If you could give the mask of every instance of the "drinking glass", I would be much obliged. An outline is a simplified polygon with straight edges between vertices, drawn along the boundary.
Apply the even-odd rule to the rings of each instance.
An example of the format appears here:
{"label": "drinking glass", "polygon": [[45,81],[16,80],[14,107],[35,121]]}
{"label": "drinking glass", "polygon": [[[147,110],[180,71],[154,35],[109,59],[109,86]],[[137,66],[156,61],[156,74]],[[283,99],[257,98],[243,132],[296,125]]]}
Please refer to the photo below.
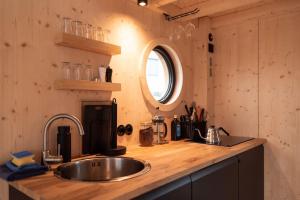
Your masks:
{"label": "drinking glass", "polygon": [[72,25],[73,33],[78,36],[83,36],[83,31],[82,22],[80,21],[72,21]]}
{"label": "drinking glass", "polygon": [[104,41],[104,33],[101,27],[95,27],[94,32],[95,30],[95,39],[99,41]]}
{"label": "drinking glass", "polygon": [[175,34],[175,39],[177,40],[181,39],[181,36],[184,31],[184,27],[182,25],[178,25],[175,30],[174,32]]}
{"label": "drinking glass", "polygon": [[89,39],[93,39],[93,26],[90,24],[86,24],[82,27],[85,27],[83,28],[84,32],[84,37],[88,38]]}
{"label": "drinking glass", "polygon": [[86,65],[84,70],[84,74],[85,80],[91,81],[93,78],[93,72],[91,66],[92,65]]}
{"label": "drinking glass", "polygon": [[82,65],[79,63],[75,64],[74,65],[74,79],[77,80],[81,80],[81,69]]}
{"label": "drinking glass", "polygon": [[185,35],[187,38],[191,38],[192,37],[192,33],[195,29],[196,28],[194,24],[190,22],[185,26]]}
{"label": "drinking glass", "polygon": [[110,41],[110,37],[111,31],[109,29],[105,29],[104,31],[103,29],[103,36],[104,40],[102,41],[106,42],[109,42]]}
{"label": "drinking glass", "polygon": [[71,72],[70,63],[68,62],[63,62],[62,65],[63,75],[63,79],[68,80],[72,79],[71,78]]}
{"label": "drinking glass", "polygon": [[71,18],[65,17],[63,19],[62,29],[64,33],[70,33],[71,35],[72,31]]}

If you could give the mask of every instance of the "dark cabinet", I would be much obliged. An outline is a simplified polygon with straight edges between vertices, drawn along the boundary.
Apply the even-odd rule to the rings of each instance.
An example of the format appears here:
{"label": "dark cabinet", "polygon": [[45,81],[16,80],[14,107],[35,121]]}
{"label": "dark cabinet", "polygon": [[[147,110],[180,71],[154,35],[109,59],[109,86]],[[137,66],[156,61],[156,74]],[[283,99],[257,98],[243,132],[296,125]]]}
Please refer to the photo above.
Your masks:
{"label": "dark cabinet", "polygon": [[239,200],[263,200],[264,198],[264,149],[262,145],[258,147],[250,150],[238,155],[238,165],[239,183],[238,187],[239,193]]}
{"label": "dark cabinet", "polygon": [[191,181],[190,176],[186,176],[163,186],[153,190],[138,197],[134,199],[137,200],[150,200],[154,199],[159,200],[187,200],[191,199]]}
{"label": "dark cabinet", "polygon": [[227,160],[226,160],[209,167],[201,170],[191,175],[192,185],[192,199],[195,200],[238,200],[238,165],[237,158],[232,158]]}
{"label": "dark cabinet", "polygon": [[9,186],[9,200],[31,200],[33,199],[29,197],[23,193],[11,186]]}

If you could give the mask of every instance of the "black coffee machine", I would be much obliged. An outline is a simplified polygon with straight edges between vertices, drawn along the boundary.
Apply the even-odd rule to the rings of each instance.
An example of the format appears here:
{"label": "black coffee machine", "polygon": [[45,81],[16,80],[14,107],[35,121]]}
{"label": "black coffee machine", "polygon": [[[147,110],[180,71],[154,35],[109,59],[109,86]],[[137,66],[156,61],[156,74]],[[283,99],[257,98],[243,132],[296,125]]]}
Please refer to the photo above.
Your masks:
{"label": "black coffee machine", "polygon": [[82,102],[82,118],[85,134],[83,137],[82,146],[82,150],[83,154],[101,154],[105,155],[114,156],[122,155],[126,153],[126,147],[117,145],[117,107],[116,98],[111,101],[103,102]]}

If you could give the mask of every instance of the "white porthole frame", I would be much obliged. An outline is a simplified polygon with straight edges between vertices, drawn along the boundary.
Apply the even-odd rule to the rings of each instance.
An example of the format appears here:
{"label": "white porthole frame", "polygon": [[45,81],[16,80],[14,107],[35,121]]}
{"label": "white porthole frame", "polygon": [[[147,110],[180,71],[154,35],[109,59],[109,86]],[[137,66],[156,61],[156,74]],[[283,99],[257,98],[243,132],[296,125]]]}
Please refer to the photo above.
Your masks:
{"label": "white porthole frame", "polygon": [[[160,111],[171,111],[175,109],[179,106],[182,101],[183,97],[184,79],[184,73],[180,58],[181,58],[179,51],[166,39],[157,39],[149,42],[144,49],[142,55],[139,66],[139,74],[140,84],[143,95],[145,99],[149,104],[155,108],[159,108]],[[162,46],[168,53],[172,59],[174,65],[176,78],[175,87],[174,91],[170,99],[167,103],[160,103],[159,101],[155,100],[150,91],[147,84],[146,75],[146,69],[148,57],[150,53],[156,46]]]}

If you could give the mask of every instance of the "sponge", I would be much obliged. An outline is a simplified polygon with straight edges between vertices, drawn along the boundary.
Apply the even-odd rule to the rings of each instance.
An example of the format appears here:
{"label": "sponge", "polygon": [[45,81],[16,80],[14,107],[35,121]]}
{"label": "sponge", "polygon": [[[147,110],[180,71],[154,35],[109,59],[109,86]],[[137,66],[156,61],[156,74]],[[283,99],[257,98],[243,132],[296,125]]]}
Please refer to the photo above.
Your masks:
{"label": "sponge", "polygon": [[21,166],[31,164],[36,162],[33,159],[34,155],[31,152],[27,151],[22,151],[20,152],[19,152],[11,154],[12,158],[11,162],[15,165],[19,167]]}

